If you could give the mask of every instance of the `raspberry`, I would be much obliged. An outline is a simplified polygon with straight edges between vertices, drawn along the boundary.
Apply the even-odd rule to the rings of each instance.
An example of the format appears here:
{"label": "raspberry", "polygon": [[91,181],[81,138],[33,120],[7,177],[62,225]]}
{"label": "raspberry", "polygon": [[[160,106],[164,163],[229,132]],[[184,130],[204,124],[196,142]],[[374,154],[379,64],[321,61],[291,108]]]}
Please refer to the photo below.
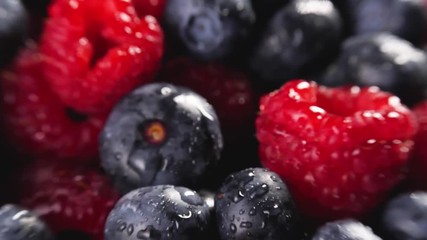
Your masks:
{"label": "raspberry", "polygon": [[64,159],[71,159],[74,161],[91,159],[97,156],[97,143],[99,133],[105,121],[106,117],[101,115],[87,116],[80,116],[74,113],[53,94],[47,85],[42,74],[41,67],[43,60],[42,56],[34,49],[26,49],[19,57],[12,70],[6,71],[2,73],[1,89],[2,93],[1,103],[3,120],[2,127],[8,138],[8,142],[18,150],[23,153],[33,156],[47,156]]}
{"label": "raspberry", "polygon": [[248,77],[244,73],[232,68],[214,62],[206,63],[198,62],[191,59],[182,57],[172,60],[168,63],[163,71],[162,80],[190,88],[201,95],[206,98],[209,103],[212,104],[220,120],[221,126],[227,140],[234,139],[248,132],[248,128],[252,126],[255,116],[257,99]]}
{"label": "raspberry", "polygon": [[427,150],[425,146],[427,145],[427,101],[425,101],[420,103],[413,108],[413,111],[416,116],[420,126],[418,131],[415,137],[415,142],[413,154],[411,158],[408,178],[409,178],[411,186],[417,189],[423,190],[427,190]]}
{"label": "raspberry", "polygon": [[159,20],[161,19],[163,15],[166,2],[166,0],[132,0],[132,2],[139,17],[140,16],[150,15],[152,16]]}
{"label": "raspberry", "polygon": [[47,79],[64,103],[77,110],[85,113],[108,112],[111,108],[121,97],[140,84],[150,81],[157,72],[163,52],[163,35],[159,25],[155,18],[147,16],[140,19],[136,14],[135,10],[130,1],[122,0],[56,0],[49,9],[49,16],[41,40],[41,51],[46,57],[44,68]]}
{"label": "raspberry", "polygon": [[404,177],[404,171],[413,142],[411,139],[417,131],[417,123],[412,113],[400,103],[399,99],[374,87],[363,88],[355,87],[329,88],[318,86],[313,82],[296,80],[284,85],[281,89],[261,98],[260,113],[256,123],[258,139],[260,143],[260,157],[264,165],[280,174],[288,184],[299,205],[307,216],[323,220],[327,218],[350,217],[360,217],[367,213],[381,201],[392,187]]}
{"label": "raspberry", "polygon": [[27,168],[23,170],[20,181],[22,185],[20,196],[20,203],[24,206],[30,209],[44,220],[55,233],[59,233],[69,231],[84,233],[92,237],[96,240],[103,240],[103,231],[106,218],[109,212],[114,206],[119,197],[106,178],[98,173],[97,170],[87,167],[70,167],[62,162],[46,160],[38,160]]}

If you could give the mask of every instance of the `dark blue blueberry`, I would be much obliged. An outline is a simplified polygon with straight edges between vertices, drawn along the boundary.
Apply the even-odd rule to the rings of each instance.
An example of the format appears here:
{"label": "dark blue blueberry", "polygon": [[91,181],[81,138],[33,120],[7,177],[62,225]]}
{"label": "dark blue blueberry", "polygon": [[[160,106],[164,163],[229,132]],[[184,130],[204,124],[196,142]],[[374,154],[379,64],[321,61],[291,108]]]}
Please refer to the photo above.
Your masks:
{"label": "dark blue blueberry", "polygon": [[332,65],[323,79],[322,84],[330,86],[352,85],[367,86],[377,86],[385,91],[391,92],[400,97],[405,104],[412,105],[427,97],[427,59],[426,55],[423,51],[416,48],[408,42],[392,35],[383,33],[370,35],[358,36],[349,39],[345,42],[339,58],[336,63]]}
{"label": "dark blue blueberry", "polygon": [[220,234],[222,239],[262,239],[266,240],[281,239],[295,239],[296,237],[299,218],[296,208],[287,187],[277,174],[262,168],[250,168],[231,175],[225,180],[215,198],[215,206],[217,222]]}
{"label": "dark blue blueberry", "polygon": [[427,192],[414,192],[416,193],[404,194],[399,196],[391,200],[386,206],[382,219],[383,229],[387,235],[386,239],[395,240],[423,240],[427,239]]}
{"label": "dark blue blueberry", "polygon": [[2,0],[0,3],[0,67],[10,63],[13,58],[22,44],[27,31],[28,18],[27,13],[23,5],[20,0]]}
{"label": "dark blue blueberry", "polygon": [[256,47],[250,63],[251,68],[258,77],[277,86],[281,85],[286,81],[295,78],[305,77],[323,69],[336,55],[339,49],[339,45],[341,40],[341,19],[338,12],[332,3],[328,0],[296,0],[287,5],[276,13],[268,25],[260,42]]}
{"label": "dark blue blueberry", "polygon": [[113,110],[102,132],[100,139],[100,149],[102,166],[113,179],[118,188],[123,192],[146,186],[163,184],[182,185],[194,185],[204,174],[208,168],[219,159],[222,148],[222,137],[217,116],[212,107],[203,97],[186,88],[163,83],[155,83],[140,87],[132,92],[119,103]]}
{"label": "dark blue blueberry", "polygon": [[338,220],[340,221],[331,222],[326,224],[320,228],[312,239],[315,240],[381,240],[381,238],[374,234],[370,228],[357,221],[353,219]]}
{"label": "dark blue blueberry", "polygon": [[159,185],[157,186],[145,187],[133,191],[121,198],[110,213],[106,221],[105,230],[105,240],[147,240],[151,239],[160,240],[177,240],[206,239],[202,237],[209,225],[210,212],[209,208],[200,196],[196,192],[184,187],[177,187],[169,185]]}
{"label": "dark blue blueberry", "polygon": [[177,38],[183,44],[190,54],[196,57],[207,60],[222,58],[230,54],[246,37],[255,21],[255,17],[250,0],[169,0],[167,3],[163,20],[165,24],[165,31],[174,42]]}
{"label": "dark blue blueberry", "polygon": [[387,32],[391,33],[409,41],[414,44],[419,45],[425,42],[427,34],[427,19],[426,8],[424,0],[347,0],[349,9],[348,14],[352,21],[352,27],[356,35],[371,33]]}
{"label": "dark blue blueberry", "polygon": [[0,239],[5,240],[51,240],[53,239],[51,234],[47,227],[39,218],[29,211],[17,206],[9,204],[4,206],[0,208]]}

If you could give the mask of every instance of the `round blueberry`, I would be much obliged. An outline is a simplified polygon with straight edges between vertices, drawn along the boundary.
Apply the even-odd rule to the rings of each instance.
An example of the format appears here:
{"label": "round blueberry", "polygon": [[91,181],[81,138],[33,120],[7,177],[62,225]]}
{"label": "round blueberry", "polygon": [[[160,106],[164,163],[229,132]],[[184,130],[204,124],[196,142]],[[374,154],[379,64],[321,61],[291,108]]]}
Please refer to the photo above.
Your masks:
{"label": "round blueberry", "polygon": [[267,240],[280,239],[295,239],[297,232],[297,224],[299,217],[295,206],[287,187],[277,174],[261,168],[250,168],[231,175],[226,179],[216,196],[215,203],[216,216],[220,234],[222,239],[263,239]]}
{"label": "round blueberry", "polygon": [[377,86],[385,91],[391,92],[400,97],[405,104],[412,105],[424,99],[427,95],[427,55],[421,50],[416,48],[408,42],[393,35],[383,33],[381,34],[376,34],[352,37],[345,42],[339,58],[336,63],[332,65],[323,78],[322,84],[329,86],[356,85],[363,86]]}
{"label": "round blueberry", "polygon": [[50,232],[44,222],[42,222],[39,218],[29,211],[15,205],[9,204],[0,208],[0,239],[5,240],[52,240],[53,238]]}
{"label": "round blueberry", "polygon": [[370,33],[388,32],[398,36],[411,42],[414,44],[419,45],[425,42],[427,32],[427,12],[424,0],[350,0],[349,9],[349,14],[353,25],[354,33],[358,35]]}
{"label": "round blueberry", "polygon": [[338,12],[332,3],[328,0],[296,0],[287,5],[276,13],[269,23],[265,32],[261,40],[256,47],[250,62],[250,66],[254,73],[264,80],[270,83],[275,83],[278,87],[288,80],[314,74],[326,67],[329,62],[333,60],[339,49],[339,45],[341,41],[341,19]]}
{"label": "round blueberry", "polygon": [[386,206],[382,219],[383,228],[387,235],[387,239],[396,240],[423,240],[427,239],[427,192],[414,192],[416,193],[403,194],[391,200]]}
{"label": "round blueberry", "polygon": [[21,1],[19,0],[2,0],[0,3],[0,67],[10,63],[12,59],[15,55],[22,44],[27,31],[28,18],[27,13]]}
{"label": "round blueberry", "polygon": [[113,179],[120,191],[125,192],[144,186],[165,184],[180,185],[193,185],[202,177],[210,165],[214,163],[219,159],[222,148],[222,137],[217,116],[212,107],[203,97],[186,88],[163,83],[153,83],[136,89],[123,99],[113,110],[100,136],[100,152],[102,166]]}
{"label": "round blueberry", "polygon": [[169,185],[160,185],[156,186],[146,187],[132,191],[120,199],[107,218],[105,228],[105,240],[130,240],[153,239],[161,240],[202,239],[203,235],[209,224],[210,213],[209,208],[200,196],[196,192],[184,187],[177,187]]}
{"label": "round blueberry", "polygon": [[233,49],[248,35],[251,28],[255,21],[255,15],[250,0],[169,0],[167,3],[164,16],[165,30],[173,40],[178,39],[193,56],[207,60],[222,58],[230,54]]}
{"label": "round blueberry", "polygon": [[357,221],[353,219],[344,219],[339,221],[331,222],[326,224],[320,228],[312,239],[315,240],[382,240],[374,234],[370,228]]}

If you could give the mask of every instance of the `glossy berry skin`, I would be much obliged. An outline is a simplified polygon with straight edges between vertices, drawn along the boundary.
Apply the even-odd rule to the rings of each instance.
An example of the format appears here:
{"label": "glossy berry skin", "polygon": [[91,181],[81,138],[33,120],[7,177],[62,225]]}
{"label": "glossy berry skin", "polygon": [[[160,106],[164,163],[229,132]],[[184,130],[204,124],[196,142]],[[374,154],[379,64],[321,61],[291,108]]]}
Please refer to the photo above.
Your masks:
{"label": "glossy berry skin", "polygon": [[169,0],[167,2],[164,16],[165,30],[168,36],[174,41],[178,40],[190,54],[198,58],[206,60],[212,60],[229,56],[234,48],[238,47],[249,33],[251,28],[255,21],[255,15],[250,0],[204,0],[200,1],[186,0]]}
{"label": "glossy berry skin", "polygon": [[55,234],[59,234],[63,232],[78,232],[83,233],[89,236],[94,240],[103,240],[103,229],[106,218],[116,202],[120,198],[106,177],[100,174],[97,169],[91,167],[77,166],[72,166],[50,160],[38,160],[26,167],[21,173],[19,182],[20,198],[19,202],[24,206],[30,209],[36,214],[40,216],[49,226]]}
{"label": "glossy berry skin", "polygon": [[244,72],[220,63],[210,62],[206,63],[196,61],[190,58],[181,57],[168,61],[162,72],[162,80],[179,86],[183,86],[191,89],[205,98],[214,107],[215,111],[218,115],[225,141],[232,142],[242,141],[242,138],[246,137],[253,132],[247,130],[252,127],[256,112],[256,106],[257,98],[249,77]]}
{"label": "glossy berry skin", "polygon": [[344,219],[339,221],[331,222],[326,224],[320,228],[312,239],[313,240],[381,240],[381,238],[376,235],[372,232],[372,229],[364,225],[358,221],[353,219]]}
{"label": "glossy berry skin", "polygon": [[203,233],[208,228],[210,214],[209,208],[200,196],[194,191],[184,187],[165,185],[158,185],[137,189],[127,194],[120,199],[108,216],[105,227],[105,240],[128,240],[151,239],[165,240],[196,239],[204,239]]}
{"label": "glossy berry skin", "polygon": [[187,184],[193,185],[199,180],[212,164],[216,162],[219,158],[222,147],[222,137],[218,119],[211,105],[203,98],[189,89],[164,83],[153,83],[138,88],[125,97],[113,110],[102,132],[100,139],[100,150],[103,168],[112,178],[117,186],[123,193],[144,186],[164,184],[172,184],[176,185]]}
{"label": "glossy berry skin", "polygon": [[143,16],[150,15],[154,17],[158,20],[161,20],[163,16],[165,7],[167,1],[165,0],[132,0],[132,3],[138,15],[138,16],[143,17]]}
{"label": "glossy berry skin", "polygon": [[27,31],[28,18],[27,13],[23,5],[20,0],[4,0],[0,2],[0,10],[2,13],[0,16],[0,53],[1,51],[0,60],[0,66],[3,66],[9,64],[21,46],[26,35]]}
{"label": "glossy berry skin", "polygon": [[288,80],[309,75],[323,69],[332,59],[338,51],[341,38],[341,20],[338,12],[329,0],[298,0],[292,2],[279,10],[271,20],[268,25],[261,40],[255,48],[253,55],[250,61],[250,66],[254,73],[263,80],[279,86]]}
{"label": "glossy berry skin", "polygon": [[52,92],[44,77],[42,69],[43,59],[42,55],[31,45],[20,54],[11,68],[1,73],[0,89],[1,95],[0,99],[2,120],[1,127],[7,138],[7,142],[20,153],[28,157],[28,159],[48,157],[58,160],[83,163],[92,162],[98,153],[97,148],[98,136],[106,119],[107,115],[78,116]]}
{"label": "glossy berry skin", "polygon": [[401,101],[408,105],[412,105],[420,101],[426,97],[427,89],[427,59],[426,55],[422,50],[416,49],[413,45],[406,41],[388,34],[375,34],[369,35],[352,37],[345,42],[339,58],[324,77],[322,84],[329,86],[356,85],[363,86],[377,86],[384,91],[392,92],[403,100]]}
{"label": "glossy berry skin", "polygon": [[27,210],[20,207],[16,205],[9,204],[1,207],[0,210],[0,239],[7,240],[54,240],[49,230],[44,222],[40,220],[37,216]]}
{"label": "glossy berry skin", "polygon": [[426,226],[427,222],[427,192],[415,192],[401,195],[393,199],[386,205],[382,219],[382,226],[387,238],[385,239],[396,240],[404,239],[407,240],[419,240],[426,239],[427,235],[427,230]]}
{"label": "glossy berry skin", "polygon": [[359,35],[383,32],[387,32],[405,39],[418,46],[425,43],[427,35],[427,12],[425,8],[424,0],[349,0],[348,8],[348,12],[351,22],[354,34]]}
{"label": "glossy berry skin", "polygon": [[216,217],[221,239],[264,239],[268,240],[279,239],[292,239],[296,238],[296,231],[298,218],[298,214],[295,205],[287,187],[277,174],[262,168],[250,168],[230,175],[224,182],[216,195],[215,204]]}
{"label": "glossy berry skin", "polygon": [[301,80],[296,80],[285,84],[282,88],[263,97],[260,104],[260,112],[256,122],[260,156],[263,165],[279,174],[288,185],[300,208],[307,215],[320,220],[335,218],[363,216],[382,201],[390,190],[403,178],[413,144],[412,140],[417,130],[417,123],[411,111],[401,104],[398,98],[373,87],[367,88],[351,87],[329,88]]}
{"label": "glossy berry skin", "polygon": [[151,81],[156,74],[163,54],[163,34],[159,24],[155,18],[151,16],[138,17],[131,1],[119,0],[57,0],[49,7],[49,16],[46,22],[41,39],[40,48],[46,60],[43,67],[46,78],[54,91],[66,105],[80,112],[87,113],[107,113],[125,95],[139,85]]}

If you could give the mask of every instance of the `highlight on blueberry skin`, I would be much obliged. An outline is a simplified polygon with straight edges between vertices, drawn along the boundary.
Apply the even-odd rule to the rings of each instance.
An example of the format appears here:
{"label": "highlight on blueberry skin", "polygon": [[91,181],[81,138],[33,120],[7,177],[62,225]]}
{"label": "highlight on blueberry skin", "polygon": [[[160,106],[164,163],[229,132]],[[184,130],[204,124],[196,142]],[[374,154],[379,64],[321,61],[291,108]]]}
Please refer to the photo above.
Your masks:
{"label": "highlight on blueberry skin", "polygon": [[268,24],[264,32],[261,40],[254,49],[250,62],[250,66],[252,70],[260,79],[278,86],[291,79],[305,77],[312,74],[315,74],[324,69],[333,59],[337,55],[341,41],[342,35],[342,22],[338,11],[329,0],[295,0],[278,10]]}
{"label": "highlight on blueberry skin", "polygon": [[336,62],[331,66],[323,77],[322,84],[328,86],[358,85],[359,86],[378,86],[381,90],[393,93],[399,97],[406,105],[410,106],[421,101],[427,97],[427,59],[427,55],[422,50],[415,47],[409,42],[393,35],[385,33],[377,33],[350,37],[344,43],[340,55]]}
{"label": "highlight on blueberry skin", "polygon": [[312,239],[313,240],[381,240],[381,238],[374,234],[371,228],[364,225],[360,222],[354,219],[343,219],[333,222],[327,223],[320,228],[318,230]]}
{"label": "highlight on blueberry skin", "polygon": [[105,228],[105,240],[129,240],[152,239],[161,240],[202,239],[206,239],[204,235],[209,225],[210,214],[209,207],[198,193],[185,187],[166,185],[157,185],[138,189],[131,192],[122,197],[118,202],[107,218]]}
{"label": "highlight on blueberry skin", "polygon": [[8,204],[0,207],[0,239],[5,240],[53,240],[52,234],[44,222],[43,222],[35,215],[29,211],[16,205]]}
{"label": "highlight on blueberry skin", "polygon": [[9,64],[23,43],[23,42],[28,30],[28,14],[23,4],[20,0],[2,0],[0,3],[0,21],[0,66],[3,66]]}
{"label": "highlight on blueberry skin", "polygon": [[190,54],[198,58],[206,60],[211,60],[225,57],[231,54],[232,50],[238,46],[248,35],[255,21],[255,14],[250,0],[169,0],[166,5],[164,19],[163,17],[166,34],[173,39],[181,42]]}
{"label": "highlight on blueberry skin", "polygon": [[427,192],[416,192],[410,193],[403,194],[394,198],[386,206],[382,218],[382,227],[387,239],[394,240],[422,240],[427,239]]}
{"label": "highlight on blueberry skin", "polygon": [[164,83],[153,83],[138,88],[125,97],[113,110],[100,136],[100,153],[102,166],[113,180],[119,190],[124,193],[140,187],[165,184],[192,186],[203,176],[207,169],[219,159],[223,144],[218,119],[213,107],[203,98],[189,89]]}
{"label": "highlight on blueberry skin", "polygon": [[216,195],[215,204],[216,217],[220,235],[222,240],[231,239],[263,239],[267,240],[284,239],[296,239],[298,232],[298,224],[300,217],[293,200],[285,184],[278,175],[266,169],[260,168],[250,168],[231,175],[226,179]]}
{"label": "highlight on blueberry skin", "polygon": [[359,35],[367,34],[371,33],[388,32],[407,40],[418,46],[424,44],[426,40],[427,20],[427,14],[424,0],[360,0],[356,1],[352,0],[348,6],[348,14],[351,19],[351,26],[354,30],[354,34]]}

